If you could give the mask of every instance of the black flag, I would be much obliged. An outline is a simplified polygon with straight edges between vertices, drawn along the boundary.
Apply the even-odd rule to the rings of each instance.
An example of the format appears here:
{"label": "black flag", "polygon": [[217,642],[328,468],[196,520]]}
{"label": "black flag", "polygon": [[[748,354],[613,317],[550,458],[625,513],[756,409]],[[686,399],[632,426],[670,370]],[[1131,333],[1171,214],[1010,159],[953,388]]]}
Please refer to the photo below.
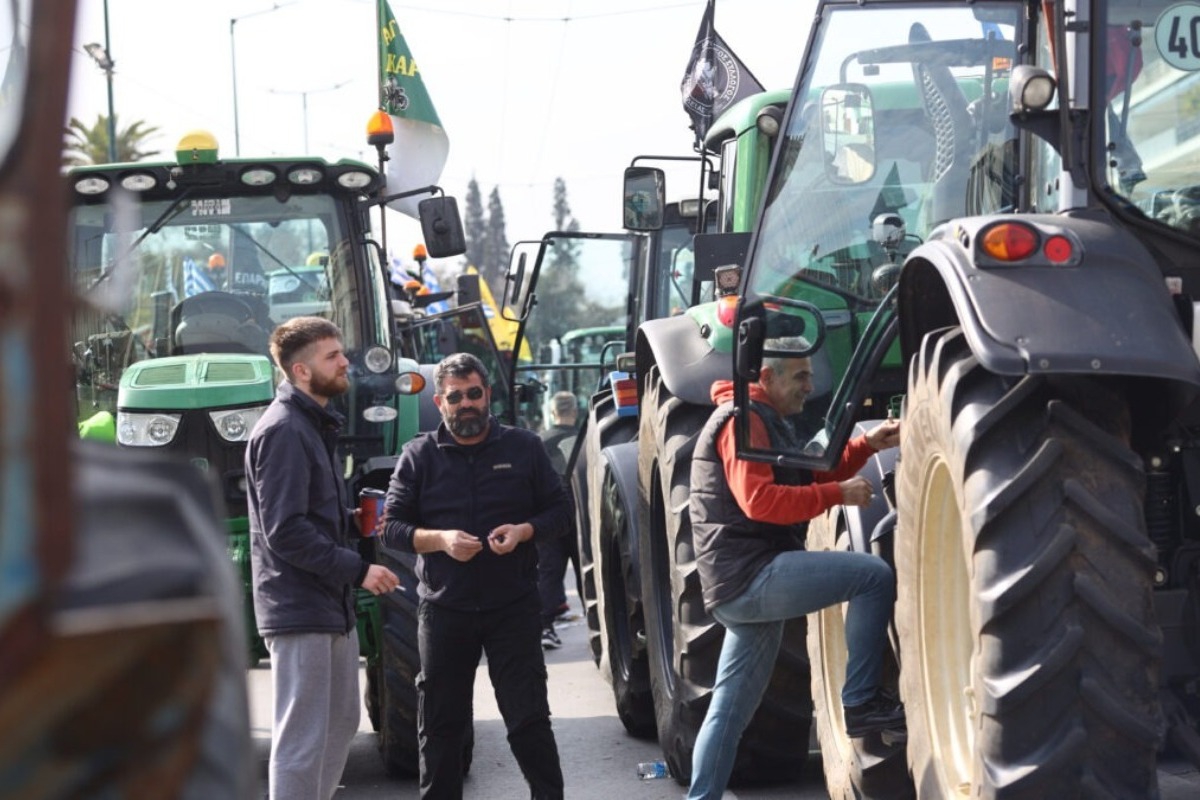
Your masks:
{"label": "black flag", "polygon": [[692,128],[695,132],[697,147],[702,147],[704,138],[713,120],[736,102],[748,96],[763,91],[763,87],[714,30],[714,14],[715,0],[709,0],[696,39],[681,85],[683,105],[692,120]]}

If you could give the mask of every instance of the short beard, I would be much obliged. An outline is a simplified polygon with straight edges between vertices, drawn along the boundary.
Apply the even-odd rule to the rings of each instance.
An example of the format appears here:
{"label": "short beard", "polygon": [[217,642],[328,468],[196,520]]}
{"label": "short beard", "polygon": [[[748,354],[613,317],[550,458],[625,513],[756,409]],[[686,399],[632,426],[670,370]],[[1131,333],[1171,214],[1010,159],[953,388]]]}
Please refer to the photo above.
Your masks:
{"label": "short beard", "polygon": [[319,397],[332,398],[343,394],[349,389],[349,383],[347,375],[339,375],[327,380],[314,375],[310,382],[309,389],[312,394]]}
{"label": "short beard", "polygon": [[480,435],[486,430],[488,423],[488,416],[481,412],[461,416],[461,412],[453,414],[444,417],[447,427],[455,437],[469,439]]}

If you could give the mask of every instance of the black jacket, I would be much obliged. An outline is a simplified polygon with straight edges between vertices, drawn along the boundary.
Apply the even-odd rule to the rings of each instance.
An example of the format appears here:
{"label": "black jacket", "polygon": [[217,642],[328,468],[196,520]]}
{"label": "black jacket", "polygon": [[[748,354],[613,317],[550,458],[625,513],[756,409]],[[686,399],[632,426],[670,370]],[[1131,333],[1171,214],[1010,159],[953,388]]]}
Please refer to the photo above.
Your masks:
{"label": "black jacket", "polygon": [[[474,446],[458,445],[442,423],[436,431],[418,435],[404,447],[391,479],[386,502],[387,518],[384,544],[411,553],[415,529],[461,530],[485,540],[482,551],[465,563],[439,551],[418,556],[419,595],[424,601],[459,610],[473,611],[501,608],[537,591],[537,567],[536,540],[559,536],[567,529],[569,515],[567,495],[538,436],[529,431],[500,424],[493,416],[486,440]],[[489,533],[499,525],[527,523],[534,527],[534,540],[520,543],[514,551],[501,557],[493,553],[485,542]]]}
{"label": "black jacket", "polygon": [[263,635],[309,632],[348,632],[355,624],[354,587],[360,584],[369,566],[356,550],[347,490],[336,455],[337,436],[343,421],[339,414],[320,405],[286,381],[278,386],[276,398],[250,434],[245,455],[254,605],[258,630]]}

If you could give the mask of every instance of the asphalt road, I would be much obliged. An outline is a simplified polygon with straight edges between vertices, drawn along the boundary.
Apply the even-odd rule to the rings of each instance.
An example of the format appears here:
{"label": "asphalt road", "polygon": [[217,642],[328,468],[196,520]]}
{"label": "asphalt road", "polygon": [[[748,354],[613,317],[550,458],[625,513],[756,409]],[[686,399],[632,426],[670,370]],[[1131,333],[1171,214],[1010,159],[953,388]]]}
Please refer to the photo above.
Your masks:
{"label": "asphalt road", "polygon": [[[603,681],[591,658],[585,622],[578,620],[558,625],[563,648],[546,652],[553,726],[563,767],[567,798],[574,800],[679,800],[686,790],[671,779],[639,780],[636,764],[662,757],[656,741],[638,740],[627,733],[614,712],[611,688]],[[481,665],[475,685],[475,747],[473,764],[464,786],[464,800],[515,800],[529,797],[528,789],[511,755],[485,667]],[[386,773],[376,748],[376,736],[363,709],[360,729],[352,748],[337,800],[376,800],[417,797],[416,779],[392,779]],[[251,716],[262,786],[266,786],[266,764],[269,752],[271,687],[268,662],[264,660],[249,672]],[[813,753],[802,783],[727,792],[727,800],[826,800],[819,757]],[[575,612],[581,608],[573,591],[568,596]]]}
{"label": "asphalt road", "polygon": [[[642,781],[636,775],[637,763],[660,758],[657,742],[636,739],[627,734],[614,712],[611,688],[603,681],[591,659],[585,623],[579,619],[559,626],[563,648],[546,652],[553,723],[566,783],[566,797],[572,800],[679,800],[685,789],[670,779]],[[479,669],[475,688],[476,738],[474,762],[464,788],[464,800],[515,800],[529,796],[527,787],[511,755],[485,668]],[[376,740],[364,708],[360,730],[353,744],[337,800],[376,800],[417,797],[416,779],[392,779],[386,774],[376,748]],[[827,800],[818,753],[811,753],[800,783],[739,789],[725,793],[726,800]],[[271,694],[269,668],[265,660],[249,671],[251,717],[262,784],[265,788],[271,717]],[[1200,774],[1187,763],[1174,762],[1161,765],[1159,776],[1162,800],[1190,800],[1200,796]],[[573,592],[568,595],[574,610],[581,608]]]}

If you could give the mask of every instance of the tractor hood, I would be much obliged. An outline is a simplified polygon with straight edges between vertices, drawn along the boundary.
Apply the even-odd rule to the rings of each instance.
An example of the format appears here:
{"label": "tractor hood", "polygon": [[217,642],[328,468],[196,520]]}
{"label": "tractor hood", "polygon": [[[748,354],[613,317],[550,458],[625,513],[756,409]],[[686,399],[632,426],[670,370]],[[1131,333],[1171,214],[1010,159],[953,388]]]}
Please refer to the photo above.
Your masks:
{"label": "tractor hood", "polygon": [[234,407],[271,402],[274,395],[274,376],[272,363],[265,356],[244,354],[199,354],[147,360],[128,366],[122,377],[118,396],[118,408],[122,410],[151,410],[158,411]]}

